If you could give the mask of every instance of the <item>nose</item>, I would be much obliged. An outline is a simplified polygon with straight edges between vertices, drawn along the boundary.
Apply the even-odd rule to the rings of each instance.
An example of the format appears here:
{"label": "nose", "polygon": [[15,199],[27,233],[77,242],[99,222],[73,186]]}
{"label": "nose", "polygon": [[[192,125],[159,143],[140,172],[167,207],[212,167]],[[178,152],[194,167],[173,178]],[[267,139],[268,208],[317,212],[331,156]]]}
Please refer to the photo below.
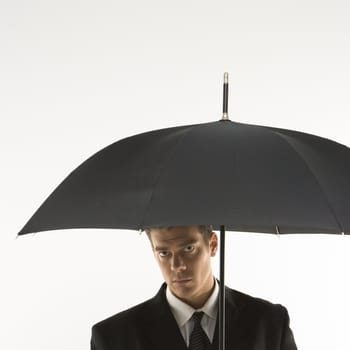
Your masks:
{"label": "nose", "polygon": [[186,265],[181,255],[175,254],[172,256],[171,265],[171,270],[175,272],[178,272],[186,270]]}

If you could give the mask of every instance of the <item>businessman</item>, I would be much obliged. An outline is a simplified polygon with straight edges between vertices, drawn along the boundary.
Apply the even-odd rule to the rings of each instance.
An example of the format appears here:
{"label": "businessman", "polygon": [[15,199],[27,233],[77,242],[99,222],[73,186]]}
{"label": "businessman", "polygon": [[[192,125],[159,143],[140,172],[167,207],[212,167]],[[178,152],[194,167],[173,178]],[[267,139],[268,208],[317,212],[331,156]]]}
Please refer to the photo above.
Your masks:
{"label": "businessman", "polygon": [[[218,350],[218,304],[219,282],[214,278],[211,265],[211,257],[215,256],[218,248],[218,238],[211,226],[174,226],[176,227],[152,228],[146,229],[154,255],[163,275],[165,282],[153,298],[96,324],[92,327],[91,350]],[[289,316],[285,307],[262,300],[225,287],[226,309],[226,338],[225,342],[227,350],[297,350],[292,331],[289,327]]]}

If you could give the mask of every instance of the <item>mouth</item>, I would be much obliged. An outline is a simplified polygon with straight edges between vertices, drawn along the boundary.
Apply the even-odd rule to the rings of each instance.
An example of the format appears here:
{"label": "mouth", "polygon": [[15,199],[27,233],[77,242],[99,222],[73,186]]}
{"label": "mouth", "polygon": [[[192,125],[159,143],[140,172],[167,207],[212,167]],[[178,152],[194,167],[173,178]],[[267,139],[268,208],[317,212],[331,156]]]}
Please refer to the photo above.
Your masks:
{"label": "mouth", "polygon": [[187,279],[177,279],[173,281],[173,283],[181,285],[184,284],[188,283],[192,280],[189,278],[185,278]]}

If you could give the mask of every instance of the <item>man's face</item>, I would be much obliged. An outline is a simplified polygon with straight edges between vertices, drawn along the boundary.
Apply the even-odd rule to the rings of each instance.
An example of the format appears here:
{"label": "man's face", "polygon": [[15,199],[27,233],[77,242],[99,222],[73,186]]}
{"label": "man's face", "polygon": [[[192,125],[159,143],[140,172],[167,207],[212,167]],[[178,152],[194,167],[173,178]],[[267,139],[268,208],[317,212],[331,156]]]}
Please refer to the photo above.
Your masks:
{"label": "man's face", "polygon": [[196,308],[201,307],[210,295],[214,285],[214,281],[211,266],[211,258],[216,254],[218,242],[216,234],[214,232],[209,241],[205,241],[197,226],[181,226],[170,228],[152,228],[149,235],[155,257],[159,265],[166,283],[174,295],[188,304]]}

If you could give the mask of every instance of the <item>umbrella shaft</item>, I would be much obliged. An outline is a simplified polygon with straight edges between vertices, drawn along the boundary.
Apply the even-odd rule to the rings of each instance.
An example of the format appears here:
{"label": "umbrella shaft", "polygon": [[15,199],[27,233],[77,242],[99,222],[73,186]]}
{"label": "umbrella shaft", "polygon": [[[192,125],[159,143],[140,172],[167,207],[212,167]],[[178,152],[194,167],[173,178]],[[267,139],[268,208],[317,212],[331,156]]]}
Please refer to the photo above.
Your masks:
{"label": "umbrella shaft", "polygon": [[228,73],[225,73],[224,76],[223,93],[223,113],[222,120],[229,120],[228,115]]}
{"label": "umbrella shaft", "polygon": [[220,229],[220,281],[219,302],[219,350],[225,350],[225,226],[221,224]]}
{"label": "umbrella shaft", "polygon": [[223,114],[227,116],[228,114],[228,84],[224,84],[223,89]]}

